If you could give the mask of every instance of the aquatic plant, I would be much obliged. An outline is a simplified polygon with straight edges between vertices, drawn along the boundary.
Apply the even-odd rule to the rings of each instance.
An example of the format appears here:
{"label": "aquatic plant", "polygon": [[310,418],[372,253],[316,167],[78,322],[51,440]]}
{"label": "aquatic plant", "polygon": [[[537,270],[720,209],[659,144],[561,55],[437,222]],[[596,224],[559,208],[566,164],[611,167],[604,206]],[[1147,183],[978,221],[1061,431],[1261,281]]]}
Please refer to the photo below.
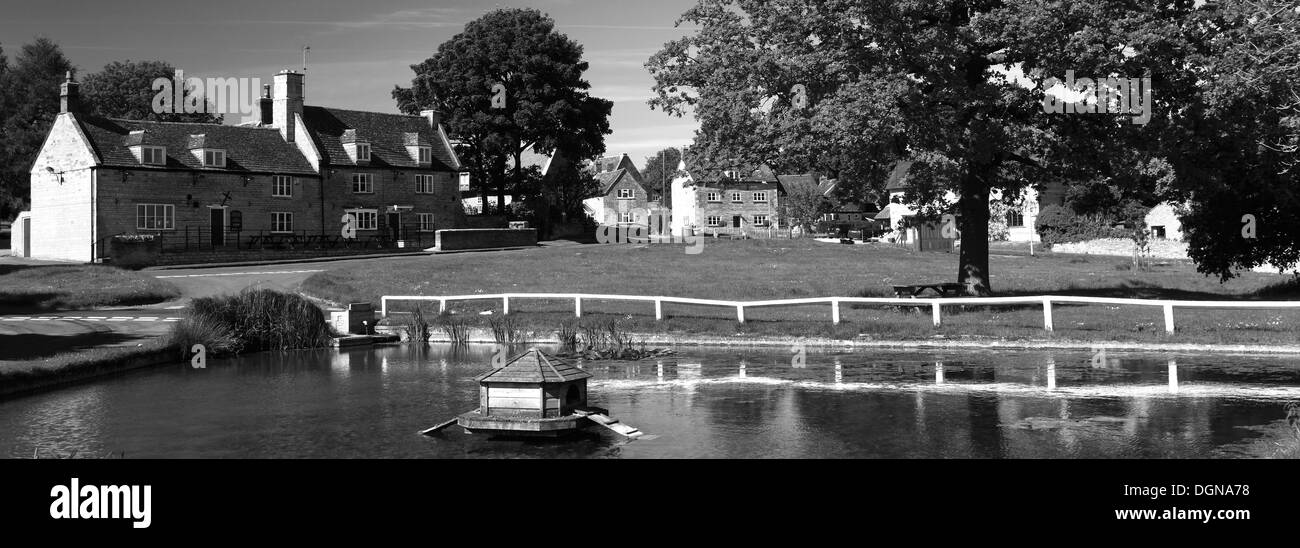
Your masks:
{"label": "aquatic plant", "polygon": [[490,317],[488,321],[493,333],[494,338],[497,343],[510,345],[524,342],[526,337],[520,322],[513,316]]}
{"label": "aquatic plant", "polygon": [[446,313],[442,313],[435,320],[436,324],[446,335],[451,343],[458,345],[466,344],[468,337],[468,326],[465,320]]}
{"label": "aquatic plant", "polygon": [[559,329],[557,329],[556,334],[562,349],[569,350],[575,349],[578,343],[578,333],[579,329],[577,321],[570,319],[561,322]]}
{"label": "aquatic plant", "polygon": [[235,295],[199,298],[194,300],[186,317],[176,324],[171,336],[173,340],[184,339],[191,342],[180,347],[186,349],[195,343],[207,345],[209,354],[239,353],[246,351],[280,350],[325,347],[331,343],[331,332],[323,311],[310,301],[300,295],[264,289],[247,289]]}
{"label": "aquatic plant", "polygon": [[425,319],[421,307],[417,307],[407,317],[404,327],[411,342],[427,342],[430,336],[429,329],[430,325]]}

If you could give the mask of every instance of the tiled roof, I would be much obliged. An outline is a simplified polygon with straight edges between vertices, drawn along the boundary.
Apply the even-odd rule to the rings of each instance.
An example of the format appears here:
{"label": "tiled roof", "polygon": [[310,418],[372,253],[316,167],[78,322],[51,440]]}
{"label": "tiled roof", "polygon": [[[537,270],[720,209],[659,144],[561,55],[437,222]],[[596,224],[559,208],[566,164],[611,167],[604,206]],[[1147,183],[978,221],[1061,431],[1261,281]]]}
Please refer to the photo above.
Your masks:
{"label": "tiled roof", "polygon": [[909,160],[900,160],[895,164],[894,168],[889,176],[885,189],[886,191],[903,190],[911,188],[911,184],[907,181],[910,168],[913,162]]}
{"label": "tiled roof", "polygon": [[506,382],[513,383],[557,383],[590,378],[591,374],[579,369],[564,361],[547,355],[536,349],[530,350],[508,360],[504,366],[476,377],[480,383]]}
{"label": "tiled roof", "polygon": [[595,177],[601,188],[600,195],[607,195],[613,188],[623,177],[627,172],[623,169],[619,169],[614,171],[597,173]]}
{"label": "tiled roof", "polygon": [[[297,174],[316,174],[314,170],[295,145],[286,142],[275,128],[196,123],[175,123],[76,116],[79,123],[104,166],[149,169],[180,169]],[[144,143],[167,147],[167,163],[163,166],[144,165],[139,163],[127,144],[140,138],[131,136],[131,131],[144,130]],[[203,134],[206,146],[226,149],[226,168],[203,167],[201,161],[190,153],[191,136]]]}
{"label": "tiled roof", "polygon": [[432,127],[426,117],[357,111],[323,107],[305,106],[302,118],[326,161],[333,165],[356,165],[342,146],[346,133],[354,138],[369,141],[371,149],[371,159],[368,166],[378,168],[391,168],[395,167],[416,168],[420,167],[417,160],[411,157],[406,148],[407,133],[415,133],[432,144],[433,162],[430,169],[453,172],[455,163],[436,128]]}
{"label": "tiled roof", "polygon": [[836,184],[835,180],[823,179],[816,173],[806,173],[808,174],[786,175],[778,175],[777,179],[787,192],[791,189],[807,186],[815,186],[818,192],[823,196],[829,197],[830,193],[834,190]]}

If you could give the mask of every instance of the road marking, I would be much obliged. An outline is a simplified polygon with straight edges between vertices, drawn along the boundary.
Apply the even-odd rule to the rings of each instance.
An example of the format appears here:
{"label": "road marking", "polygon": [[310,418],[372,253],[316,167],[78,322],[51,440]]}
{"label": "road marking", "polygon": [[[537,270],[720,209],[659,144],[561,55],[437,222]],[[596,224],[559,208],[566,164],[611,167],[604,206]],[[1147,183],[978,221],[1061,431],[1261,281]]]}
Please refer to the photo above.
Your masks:
{"label": "road marking", "polygon": [[167,317],[169,318],[165,318],[161,321],[168,322],[175,322],[180,320],[182,318],[174,317]]}
{"label": "road marking", "polygon": [[313,270],[277,271],[247,272],[222,273],[200,274],[154,276],[159,279],[170,278],[216,277],[225,276],[241,276],[264,275],[272,275],[291,274],[308,273],[323,272],[323,269],[315,269]]}
{"label": "road marking", "polygon": [[174,310],[183,309],[186,307],[183,305],[178,305],[176,306],[172,306],[166,307],[163,309],[170,310]]}
{"label": "road marking", "polygon": [[159,319],[158,317],[139,317],[134,320],[135,321],[155,321]]}
{"label": "road marking", "polygon": [[92,320],[98,320],[107,319],[107,317],[93,316],[89,316],[85,319]]}

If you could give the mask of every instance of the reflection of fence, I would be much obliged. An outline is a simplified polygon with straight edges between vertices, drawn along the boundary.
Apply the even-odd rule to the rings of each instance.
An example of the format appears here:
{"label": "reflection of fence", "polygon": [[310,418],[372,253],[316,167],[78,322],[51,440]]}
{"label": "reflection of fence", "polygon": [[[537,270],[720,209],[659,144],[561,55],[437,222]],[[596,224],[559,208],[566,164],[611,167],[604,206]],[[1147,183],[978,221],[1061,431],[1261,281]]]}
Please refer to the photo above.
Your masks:
{"label": "reflection of fence", "polygon": [[822,304],[831,304],[832,323],[839,324],[841,304],[874,304],[894,306],[930,306],[935,327],[941,325],[941,310],[943,306],[960,305],[1026,305],[1043,307],[1044,330],[1053,331],[1052,303],[1127,305],[1163,308],[1166,332],[1174,333],[1174,308],[1300,309],[1300,301],[1169,301],[1165,300],[1070,296],[968,297],[942,298],[903,298],[827,297],[755,301],[736,301],[658,296],[614,295],[570,293],[505,293],[503,294],[440,296],[381,296],[381,314],[387,317],[389,301],[438,301],[440,313],[445,312],[448,301],[501,300],[504,314],[509,314],[511,300],[540,299],[573,300],[575,316],[581,318],[583,301],[616,301],[653,302],[656,320],[663,320],[663,304],[668,303],[735,308],[738,323],[745,322],[745,308]]}

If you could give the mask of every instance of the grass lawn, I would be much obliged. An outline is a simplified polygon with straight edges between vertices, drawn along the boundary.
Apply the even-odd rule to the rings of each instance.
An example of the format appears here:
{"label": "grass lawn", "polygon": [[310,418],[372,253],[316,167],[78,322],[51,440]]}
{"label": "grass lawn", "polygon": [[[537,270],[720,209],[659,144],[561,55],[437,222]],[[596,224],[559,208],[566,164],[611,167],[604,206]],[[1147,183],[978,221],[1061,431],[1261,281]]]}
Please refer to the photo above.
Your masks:
{"label": "grass lawn", "polygon": [[0,265],[0,313],[26,313],[62,309],[76,309],[106,306],[127,306],[163,302],[180,296],[180,290],[169,283],[141,273],[108,266],[94,265],[23,265],[7,263]]}
{"label": "grass lawn", "polygon": [[[370,262],[314,275],[303,284],[305,293],[336,302],[379,302],[380,295],[438,295],[513,292],[574,292],[674,296],[736,300],[839,296],[893,296],[889,285],[956,281],[956,254],[916,253],[884,245],[842,245],[803,240],[707,240],[701,255],[685,255],[683,245],[590,245],[539,248],[519,251],[438,255],[421,262]],[[1238,310],[1175,310],[1178,333],[1165,335],[1159,308],[1098,305],[1054,306],[1055,333],[1043,332],[1041,307],[946,307],[943,327],[932,327],[929,313],[879,306],[858,305],[841,309],[842,324],[831,325],[829,305],[746,309],[746,324],[736,323],[733,309],[665,304],[665,321],[654,321],[652,303],[583,301],[584,321],[618,320],[626,329],[638,332],[806,336],[887,339],[971,338],[1286,344],[1300,343],[1295,326],[1300,324],[1300,311]],[[1246,272],[1226,283],[1200,275],[1188,261],[1162,261],[1148,271],[1131,271],[1127,258],[1044,254],[1030,257],[1020,245],[994,246],[990,260],[992,286],[999,295],[1043,294],[1211,300],[1222,299],[1292,299],[1299,292],[1290,277]],[[511,312],[529,329],[552,331],[572,315],[572,301],[530,301],[512,302]],[[486,326],[489,318],[499,317],[501,302],[452,302],[449,309],[472,325]]]}
{"label": "grass lawn", "polygon": [[12,392],[38,388],[83,377],[119,372],[137,360],[180,359],[177,351],[163,337],[136,346],[114,346],[86,349],[58,354],[42,359],[16,361],[0,360],[0,397]]}

